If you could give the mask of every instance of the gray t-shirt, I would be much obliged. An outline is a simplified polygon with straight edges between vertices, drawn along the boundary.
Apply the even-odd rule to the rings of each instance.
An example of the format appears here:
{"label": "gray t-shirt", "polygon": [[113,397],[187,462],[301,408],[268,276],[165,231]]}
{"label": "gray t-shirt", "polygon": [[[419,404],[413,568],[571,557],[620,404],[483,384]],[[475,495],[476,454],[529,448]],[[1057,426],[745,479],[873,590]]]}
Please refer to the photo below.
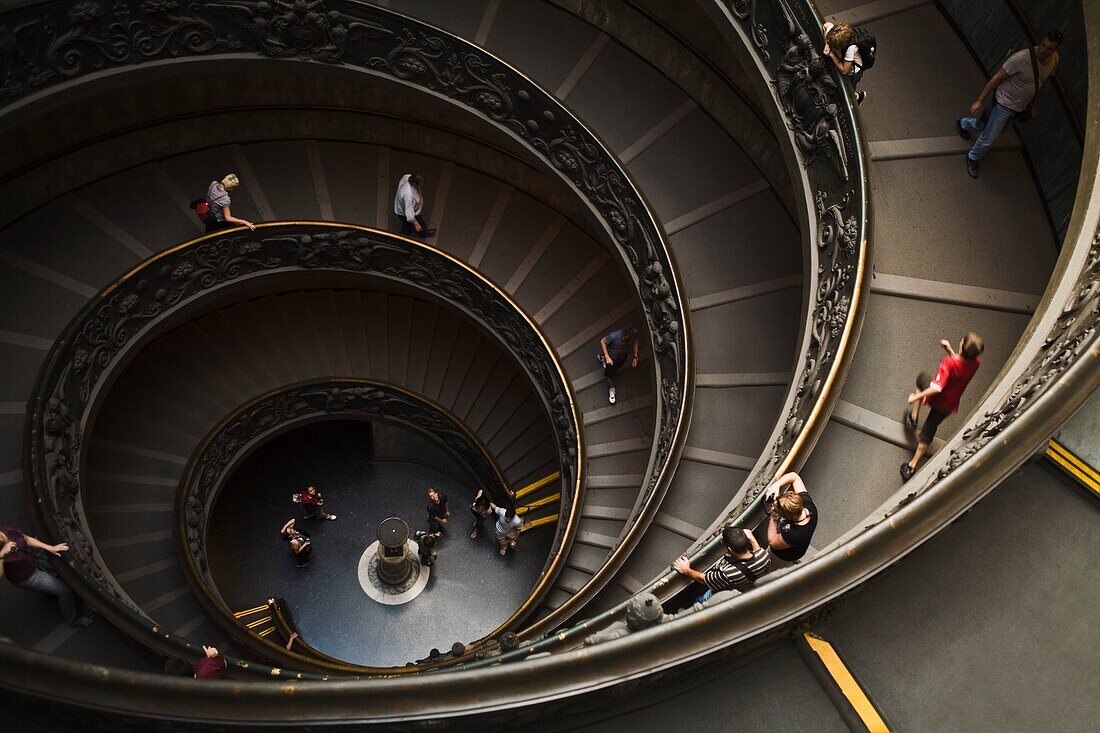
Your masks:
{"label": "gray t-shirt", "polygon": [[209,206],[207,217],[211,217],[218,221],[225,221],[224,209],[231,205],[231,199],[223,184],[217,181],[212,181],[209,187],[206,198],[208,202]]}
{"label": "gray t-shirt", "polygon": [[[1023,112],[1029,107],[1035,95],[1035,77],[1028,48],[1015,53],[1006,60],[1002,68],[1009,77],[998,86],[995,92],[995,100],[1003,106],[1018,112]],[[1040,86],[1054,70],[1057,57],[1053,55],[1046,64],[1038,63]]]}

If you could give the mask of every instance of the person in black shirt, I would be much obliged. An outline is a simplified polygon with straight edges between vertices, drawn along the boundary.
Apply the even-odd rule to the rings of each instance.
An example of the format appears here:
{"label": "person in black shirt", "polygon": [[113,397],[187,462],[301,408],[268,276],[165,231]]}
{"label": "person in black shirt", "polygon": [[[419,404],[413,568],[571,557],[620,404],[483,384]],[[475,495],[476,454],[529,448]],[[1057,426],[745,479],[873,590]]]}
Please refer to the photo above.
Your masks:
{"label": "person in black shirt", "polygon": [[797,473],[789,472],[781,477],[774,485],[765,492],[765,500],[769,515],[767,536],[769,547],[773,555],[787,562],[794,562],[802,558],[808,549],[818,520],[818,511],[808,493],[804,483]]}
{"label": "person in black shirt", "polygon": [[442,536],[450,514],[447,498],[435,489],[430,488],[427,493],[428,502],[427,509],[427,516],[428,532]]}
{"label": "person in black shirt", "polygon": [[471,539],[476,539],[483,526],[484,521],[492,512],[492,505],[490,500],[485,494],[483,489],[480,488],[471,506],[471,513],[474,519],[473,527],[470,536]]}

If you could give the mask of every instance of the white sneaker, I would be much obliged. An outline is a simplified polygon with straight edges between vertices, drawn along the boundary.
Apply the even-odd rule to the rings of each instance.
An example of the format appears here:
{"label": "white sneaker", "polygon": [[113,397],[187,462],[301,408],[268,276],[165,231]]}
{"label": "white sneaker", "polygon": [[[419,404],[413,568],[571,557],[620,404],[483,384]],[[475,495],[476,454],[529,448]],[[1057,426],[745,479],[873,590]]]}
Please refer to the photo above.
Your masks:
{"label": "white sneaker", "polygon": [[610,404],[615,404],[616,400],[616,391],[614,387],[610,387],[609,390],[608,400]]}

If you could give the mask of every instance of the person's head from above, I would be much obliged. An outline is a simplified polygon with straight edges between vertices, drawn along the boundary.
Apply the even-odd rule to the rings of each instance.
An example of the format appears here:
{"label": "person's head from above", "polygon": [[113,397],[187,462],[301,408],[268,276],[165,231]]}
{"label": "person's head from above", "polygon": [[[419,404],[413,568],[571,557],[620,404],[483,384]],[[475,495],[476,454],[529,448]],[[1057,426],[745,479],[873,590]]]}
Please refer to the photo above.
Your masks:
{"label": "person's head from above", "polygon": [[633,341],[636,336],[636,331],[634,327],[627,325],[621,329],[622,338],[624,342],[629,342]]}
{"label": "person's head from above", "polygon": [[427,496],[429,501],[433,503],[440,503],[440,494],[434,488],[430,488],[427,492]]}
{"label": "person's head from above", "polygon": [[742,555],[751,552],[751,544],[743,529],[730,525],[723,530],[722,536],[723,542],[731,554],[738,555]]}
{"label": "person's head from above", "polygon": [[313,496],[317,495],[317,489],[313,486],[308,486],[306,492],[308,495]]}
{"label": "person's head from above", "polygon": [[839,54],[843,55],[847,48],[852,45],[853,30],[849,24],[840,22],[834,25],[825,35],[825,39],[831,50]]}
{"label": "person's head from above", "polygon": [[418,173],[410,174],[409,181],[410,185],[419,192],[423,192],[422,191],[424,183],[424,179],[422,175]]}
{"label": "person's head from above", "polygon": [[778,496],[775,503],[777,510],[781,517],[790,521],[796,521],[800,519],[804,509],[804,503],[801,494],[792,490],[783,493]]}
{"label": "person's head from above", "polygon": [[240,182],[236,174],[230,173],[223,178],[221,182],[223,186],[226,190],[231,190],[239,186]]}
{"label": "person's head from above", "polygon": [[516,513],[514,509],[508,508],[505,513],[505,520],[512,521],[516,517]]}
{"label": "person's head from above", "polygon": [[984,344],[980,336],[974,332],[968,332],[960,342],[959,353],[964,360],[970,361],[975,359],[983,353],[984,349]]}
{"label": "person's head from above", "polygon": [[429,533],[424,535],[421,539],[421,543],[424,548],[430,550],[435,546],[437,539],[435,533]]}
{"label": "person's head from above", "polygon": [[1058,50],[1063,40],[1064,36],[1062,32],[1057,30],[1050,30],[1035,48],[1036,56],[1040,62],[1045,62]]}

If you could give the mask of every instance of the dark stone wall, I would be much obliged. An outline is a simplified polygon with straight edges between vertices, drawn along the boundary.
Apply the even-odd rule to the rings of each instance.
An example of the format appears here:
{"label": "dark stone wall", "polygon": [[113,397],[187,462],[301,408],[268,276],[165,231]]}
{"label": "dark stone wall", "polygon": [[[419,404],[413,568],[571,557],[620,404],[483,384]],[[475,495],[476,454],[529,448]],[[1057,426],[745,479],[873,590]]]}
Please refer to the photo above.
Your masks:
{"label": "dark stone wall", "polygon": [[[1059,243],[1065,235],[1074,203],[1083,147],[1071,122],[1070,114],[1052,84],[1048,83],[1041,92],[1038,116],[1029,123],[1017,126]],[[1027,29],[1012,10],[1009,0],[937,0],[937,4],[959,32],[989,76],[995,73],[1008,55],[1031,44]],[[1040,37],[1053,28],[1065,33],[1057,75],[1067,89],[1072,111],[1083,125],[1087,101],[1088,62],[1081,0],[1016,0],[1030,26]],[[973,91],[976,98],[980,90]]]}

